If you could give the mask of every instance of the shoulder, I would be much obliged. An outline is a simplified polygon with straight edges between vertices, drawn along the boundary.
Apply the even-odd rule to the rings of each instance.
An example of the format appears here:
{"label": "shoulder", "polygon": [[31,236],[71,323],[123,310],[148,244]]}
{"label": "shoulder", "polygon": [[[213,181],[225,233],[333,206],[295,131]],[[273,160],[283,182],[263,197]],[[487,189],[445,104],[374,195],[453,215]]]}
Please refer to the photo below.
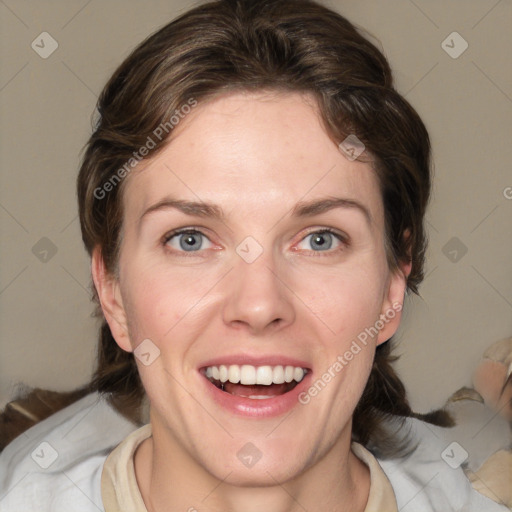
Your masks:
{"label": "shoulder", "polygon": [[103,510],[100,483],[102,468],[107,455],[128,435],[137,428],[113,409],[105,399],[96,393],[92,393],[44,420],[22,434],[8,445],[0,455],[0,507],[3,512],[16,512],[20,510],[33,510],[37,503],[37,511],[69,511],[71,503],[75,511]]}
{"label": "shoulder", "polygon": [[395,493],[398,509],[402,512],[432,512],[441,510],[445,512],[457,511],[472,512],[505,512],[508,508],[493,501],[475,490],[463,470],[463,466],[468,454],[463,447],[451,438],[446,429],[438,427],[414,418],[407,418],[403,427],[410,437],[410,444],[413,448],[408,454],[398,458],[382,459],[377,455],[377,459],[389,480]]}

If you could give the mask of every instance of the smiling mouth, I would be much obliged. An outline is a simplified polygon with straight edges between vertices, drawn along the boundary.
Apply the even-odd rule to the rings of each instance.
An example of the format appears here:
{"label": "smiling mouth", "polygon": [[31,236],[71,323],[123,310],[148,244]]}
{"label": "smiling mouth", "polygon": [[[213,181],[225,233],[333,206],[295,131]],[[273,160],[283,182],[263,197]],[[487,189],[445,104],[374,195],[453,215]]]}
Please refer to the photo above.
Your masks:
{"label": "smiling mouth", "polygon": [[210,366],[202,369],[203,375],[214,385],[219,389],[234,396],[253,399],[267,399],[283,395],[294,389],[303,379],[309,370],[305,368],[290,366],[281,366],[223,365],[218,366]]}

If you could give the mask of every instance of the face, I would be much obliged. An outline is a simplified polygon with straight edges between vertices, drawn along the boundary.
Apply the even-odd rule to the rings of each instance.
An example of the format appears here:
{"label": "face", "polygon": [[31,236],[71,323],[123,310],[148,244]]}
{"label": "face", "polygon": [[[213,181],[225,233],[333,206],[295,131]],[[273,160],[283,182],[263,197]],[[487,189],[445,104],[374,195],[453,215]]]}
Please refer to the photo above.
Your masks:
{"label": "face", "polygon": [[405,285],[403,273],[391,274],[386,263],[383,206],[377,178],[369,163],[349,160],[325,132],[313,98],[296,93],[232,93],[199,105],[178,124],[166,149],[128,176],[124,192],[124,219],[118,281],[105,275],[97,252],[93,260],[93,273],[107,320],[120,347],[136,351],[138,368],[150,401],[154,438],[222,480],[231,470],[231,482],[282,482],[311,468],[328,455],[336,458],[350,443],[351,416],[369,376],[376,345],[390,338],[398,326]]}

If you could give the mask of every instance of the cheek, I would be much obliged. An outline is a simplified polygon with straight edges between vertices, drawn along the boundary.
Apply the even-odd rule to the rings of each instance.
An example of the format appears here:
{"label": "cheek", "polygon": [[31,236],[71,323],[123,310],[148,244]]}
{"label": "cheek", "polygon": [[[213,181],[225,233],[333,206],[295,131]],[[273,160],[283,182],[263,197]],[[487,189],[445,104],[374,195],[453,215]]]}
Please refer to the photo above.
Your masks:
{"label": "cheek", "polygon": [[[386,268],[374,259],[365,263],[361,261],[322,275],[316,275],[314,279],[304,276],[302,291],[308,299],[315,316],[310,318],[319,320],[317,331],[319,338],[316,351],[320,364],[312,387],[307,396],[314,397],[325,388],[331,389],[325,395],[326,401],[319,400],[318,407],[327,406],[331,408],[329,415],[336,417],[342,417],[355,406],[361,395],[371,370],[375,351],[375,339],[378,333],[375,327],[381,311],[387,273]],[[327,400],[327,395],[339,398]]]}
{"label": "cheek", "polygon": [[133,345],[146,338],[150,338],[158,345],[162,345],[164,340],[172,337],[173,333],[178,332],[186,323],[188,327],[197,319],[198,315],[208,302],[208,291],[212,289],[217,280],[215,272],[206,272],[202,270],[158,265],[149,266],[137,265],[135,263],[125,268],[127,277],[124,282],[123,293],[123,301],[127,315],[130,335]]}
{"label": "cheek", "polygon": [[375,261],[365,265],[361,263],[349,265],[325,272],[317,272],[314,276],[305,272],[302,276],[297,276],[299,282],[297,295],[308,298],[303,301],[311,311],[328,327],[327,332],[333,335],[332,340],[345,340],[354,337],[366,328],[373,325],[379,317],[382,307],[387,271]]}

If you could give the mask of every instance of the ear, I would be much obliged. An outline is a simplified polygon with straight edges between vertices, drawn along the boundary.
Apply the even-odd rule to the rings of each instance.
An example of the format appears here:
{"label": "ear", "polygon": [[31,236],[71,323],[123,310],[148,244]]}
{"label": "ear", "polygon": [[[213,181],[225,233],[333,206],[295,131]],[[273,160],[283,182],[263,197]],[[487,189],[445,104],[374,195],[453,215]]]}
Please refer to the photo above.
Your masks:
{"label": "ear", "polygon": [[98,294],[103,313],[115,340],[122,349],[130,353],[132,349],[128,333],[127,318],[122,299],[118,280],[113,276],[107,272],[105,266],[100,247],[96,246],[93,251],[91,263],[91,268],[94,284]]}
{"label": "ear", "polygon": [[385,342],[391,338],[396,332],[400,324],[405,294],[407,287],[407,278],[411,271],[412,265],[412,261],[402,262],[399,266],[389,277],[381,312],[380,319],[384,325],[379,331],[377,339],[377,346]]}

